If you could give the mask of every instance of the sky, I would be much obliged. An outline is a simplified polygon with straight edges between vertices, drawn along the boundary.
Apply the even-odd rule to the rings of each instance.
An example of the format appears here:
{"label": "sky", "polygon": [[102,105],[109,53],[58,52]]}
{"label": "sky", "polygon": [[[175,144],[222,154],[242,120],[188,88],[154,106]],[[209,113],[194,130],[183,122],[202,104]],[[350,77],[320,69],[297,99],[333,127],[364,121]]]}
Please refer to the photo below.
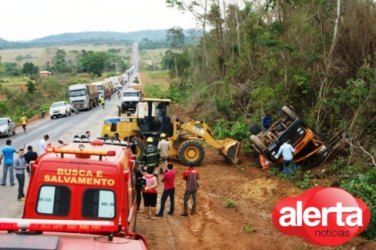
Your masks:
{"label": "sky", "polygon": [[165,0],[2,0],[0,10],[0,38],[10,41],[24,41],[51,35],[70,32],[103,31],[126,32],[153,29],[168,29],[176,26],[185,29],[196,28],[196,23],[193,17],[189,13],[183,14],[176,8],[170,8],[165,4]]}

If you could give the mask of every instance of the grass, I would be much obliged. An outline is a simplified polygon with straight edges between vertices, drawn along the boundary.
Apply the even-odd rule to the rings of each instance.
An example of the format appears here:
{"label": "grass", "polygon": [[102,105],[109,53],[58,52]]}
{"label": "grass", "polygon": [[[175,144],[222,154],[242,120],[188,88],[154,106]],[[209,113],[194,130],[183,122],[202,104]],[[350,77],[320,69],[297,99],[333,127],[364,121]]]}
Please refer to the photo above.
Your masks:
{"label": "grass", "polygon": [[225,202],[225,206],[228,208],[235,208],[236,206],[236,202],[233,200],[229,198],[230,199],[226,199]]}
{"label": "grass", "polygon": [[145,86],[149,86],[153,85],[157,86],[163,91],[167,90],[169,87],[169,82],[168,71],[166,70],[156,70],[154,71],[144,71],[140,72],[142,76],[142,81]]}
{"label": "grass", "polygon": [[255,232],[256,230],[252,227],[253,226],[249,224],[245,224],[243,228],[243,230],[245,233],[249,233],[250,234]]}
{"label": "grass", "polygon": [[141,56],[140,69],[143,70],[157,70],[161,68],[161,62],[167,49],[151,49],[147,50],[142,50],[141,52]]}
{"label": "grass", "polygon": [[130,48],[124,45],[93,45],[87,44],[85,45],[69,45],[53,47],[43,48],[30,48],[14,49],[10,49],[0,50],[0,56],[2,62],[16,63],[21,66],[26,62],[31,62],[40,67],[41,70],[45,69],[47,61],[51,62],[53,57],[58,49],[62,49],[66,51],[66,59],[67,61],[71,60],[74,61],[76,57],[76,53],[82,50],[91,51],[107,51],[110,49],[120,49],[119,55],[128,59],[130,55]]}

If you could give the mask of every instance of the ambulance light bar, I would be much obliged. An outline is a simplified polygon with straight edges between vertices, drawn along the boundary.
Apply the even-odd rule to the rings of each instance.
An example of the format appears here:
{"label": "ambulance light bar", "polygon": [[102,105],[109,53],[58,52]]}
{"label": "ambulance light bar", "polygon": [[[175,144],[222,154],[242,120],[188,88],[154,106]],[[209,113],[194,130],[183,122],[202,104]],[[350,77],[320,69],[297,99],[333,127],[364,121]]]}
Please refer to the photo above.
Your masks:
{"label": "ambulance light bar", "polygon": [[111,233],[117,231],[117,225],[115,225],[113,221],[97,221],[75,220],[57,220],[35,219],[29,219],[7,218],[0,218],[0,230],[19,231],[40,231],[63,232],[92,233]]}
{"label": "ambulance light bar", "polygon": [[89,155],[106,156],[115,156],[116,154],[117,153],[113,150],[107,150],[109,151],[101,150],[93,150],[77,149],[59,148],[51,147],[49,147],[45,150],[48,152],[56,153],[69,154],[75,154],[84,155],[91,156]]}

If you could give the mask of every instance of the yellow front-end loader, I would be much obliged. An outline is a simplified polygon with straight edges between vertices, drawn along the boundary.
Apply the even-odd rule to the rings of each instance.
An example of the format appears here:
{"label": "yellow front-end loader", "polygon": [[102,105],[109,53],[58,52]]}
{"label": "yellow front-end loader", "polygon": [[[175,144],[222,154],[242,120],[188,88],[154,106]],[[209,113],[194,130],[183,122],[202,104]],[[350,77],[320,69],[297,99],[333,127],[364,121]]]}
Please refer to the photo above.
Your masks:
{"label": "yellow front-end loader", "polygon": [[205,153],[203,141],[216,149],[234,164],[237,164],[239,160],[240,143],[234,139],[228,138],[221,140],[215,139],[209,126],[205,122],[195,121],[184,122],[177,119],[171,120],[167,113],[167,108],[171,101],[167,99],[144,98],[137,106],[135,113],[122,114],[120,107],[119,110],[119,117],[106,119],[102,128],[101,137],[106,138],[119,137],[121,140],[132,141],[136,144],[137,152],[137,156],[140,160],[145,144],[146,138],[153,137],[157,144],[161,133],[166,133],[169,143],[169,157],[179,159],[182,164],[187,165],[192,164],[196,166],[200,165],[204,159]]}

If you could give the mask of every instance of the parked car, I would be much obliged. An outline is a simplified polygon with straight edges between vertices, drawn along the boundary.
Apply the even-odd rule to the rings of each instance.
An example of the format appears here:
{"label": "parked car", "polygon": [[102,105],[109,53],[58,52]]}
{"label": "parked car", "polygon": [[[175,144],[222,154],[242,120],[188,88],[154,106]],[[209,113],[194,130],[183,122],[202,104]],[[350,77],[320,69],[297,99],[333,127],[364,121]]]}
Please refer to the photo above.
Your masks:
{"label": "parked car", "polygon": [[3,117],[5,118],[0,118],[0,136],[3,137],[5,136],[8,137],[12,134],[15,135],[15,125],[13,121],[8,117]]}
{"label": "parked car", "polygon": [[72,108],[70,104],[65,101],[59,101],[61,102],[56,102],[52,104],[49,111],[49,115],[51,119],[54,119],[55,117],[70,116],[72,112]]}

